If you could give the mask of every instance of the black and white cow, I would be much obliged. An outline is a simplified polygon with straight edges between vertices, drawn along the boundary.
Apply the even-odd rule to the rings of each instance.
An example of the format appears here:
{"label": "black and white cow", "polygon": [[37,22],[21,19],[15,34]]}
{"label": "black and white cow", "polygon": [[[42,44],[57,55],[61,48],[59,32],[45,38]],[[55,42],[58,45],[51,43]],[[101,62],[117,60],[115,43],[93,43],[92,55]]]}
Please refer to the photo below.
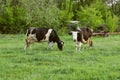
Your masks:
{"label": "black and white cow", "polygon": [[93,43],[91,38],[92,34],[92,31],[93,33],[92,29],[91,29],[88,27],[84,28],[79,28],[75,31],[72,31],[68,34],[72,35],[72,38],[76,45],[76,51],[80,51],[81,46],[82,44],[86,44],[89,43],[89,46],[93,47],[92,46]]}
{"label": "black and white cow", "polygon": [[26,32],[27,37],[25,41],[26,41],[26,44],[24,48],[26,50],[28,46],[29,48],[29,45],[35,42],[48,42],[48,48],[52,48],[54,42],[55,43],[56,42],[59,49],[60,50],[64,49],[63,48],[64,42],[60,40],[60,39],[57,34],[56,31],[50,28],[41,28],[29,27],[31,28],[27,29],[27,34]]}

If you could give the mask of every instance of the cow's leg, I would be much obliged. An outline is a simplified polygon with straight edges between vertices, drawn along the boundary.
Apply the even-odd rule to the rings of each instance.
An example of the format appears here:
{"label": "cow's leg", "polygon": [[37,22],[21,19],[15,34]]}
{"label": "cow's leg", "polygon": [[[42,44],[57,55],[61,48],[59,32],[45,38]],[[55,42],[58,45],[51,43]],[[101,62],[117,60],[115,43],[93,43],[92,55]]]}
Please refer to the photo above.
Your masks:
{"label": "cow's leg", "polygon": [[24,50],[25,50],[29,47],[30,43],[26,40],[28,39],[25,39],[25,43]]}
{"label": "cow's leg", "polygon": [[84,44],[83,49],[86,49],[89,42],[89,39],[88,39],[86,44]]}
{"label": "cow's leg", "polygon": [[88,43],[86,44],[85,43],[83,49],[86,49],[87,47],[87,45],[88,44],[91,48],[92,46],[92,42],[91,38],[88,38],[87,42]]}
{"label": "cow's leg", "polygon": [[28,48],[30,44],[25,44],[24,49],[24,50],[28,50],[26,49]]}
{"label": "cow's leg", "polygon": [[81,49],[82,44],[83,43],[79,42],[78,47],[78,51],[82,50]]}
{"label": "cow's leg", "polygon": [[27,48],[27,45],[25,43],[24,50],[28,49]]}
{"label": "cow's leg", "polygon": [[76,50],[77,52],[78,50],[78,43],[75,44]]}
{"label": "cow's leg", "polygon": [[93,42],[91,38],[89,40],[89,46],[92,47],[93,46]]}
{"label": "cow's leg", "polygon": [[77,44],[76,46],[76,50],[77,52],[79,48]]}
{"label": "cow's leg", "polygon": [[80,51],[80,50],[82,43],[81,42],[77,42],[76,45],[76,51]]}
{"label": "cow's leg", "polygon": [[80,49],[81,49],[82,43],[80,41],[79,47],[80,45]]}
{"label": "cow's leg", "polygon": [[26,50],[30,45],[31,44],[35,42],[35,40],[29,39],[31,40],[27,39],[26,38],[25,42],[26,40],[24,50]]}
{"label": "cow's leg", "polygon": [[55,43],[51,42],[48,42],[48,46],[47,49],[50,49],[48,48],[53,49],[53,44]]}

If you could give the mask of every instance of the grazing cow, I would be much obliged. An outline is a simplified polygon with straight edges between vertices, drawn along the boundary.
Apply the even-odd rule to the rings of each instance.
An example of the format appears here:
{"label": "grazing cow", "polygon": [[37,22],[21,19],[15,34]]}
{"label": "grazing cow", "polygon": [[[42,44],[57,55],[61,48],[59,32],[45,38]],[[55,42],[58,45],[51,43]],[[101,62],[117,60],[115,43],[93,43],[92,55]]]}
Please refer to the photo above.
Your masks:
{"label": "grazing cow", "polygon": [[72,31],[68,34],[72,35],[73,41],[75,42],[76,46],[76,51],[80,51],[80,48],[82,44],[86,44],[89,43],[89,45],[91,48],[93,43],[91,39],[92,33],[93,31],[88,27],[85,28],[79,28],[75,31]]}
{"label": "grazing cow", "polygon": [[48,28],[41,28],[29,27],[31,28],[27,29],[27,34],[26,32],[27,37],[26,40],[26,44],[24,48],[26,50],[27,47],[29,47],[29,45],[35,42],[48,42],[48,48],[50,48],[54,45],[52,44],[56,42],[59,49],[60,50],[64,49],[63,48],[64,42],[60,40],[60,39],[57,34],[55,30]]}

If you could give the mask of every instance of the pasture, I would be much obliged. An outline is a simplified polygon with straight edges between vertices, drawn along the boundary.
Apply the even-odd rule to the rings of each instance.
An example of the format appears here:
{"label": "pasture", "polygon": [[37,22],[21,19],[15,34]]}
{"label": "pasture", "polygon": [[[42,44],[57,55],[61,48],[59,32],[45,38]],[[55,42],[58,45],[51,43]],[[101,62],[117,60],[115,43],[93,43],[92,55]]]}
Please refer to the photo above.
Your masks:
{"label": "pasture", "polygon": [[0,34],[0,80],[120,80],[120,35],[109,35],[111,36],[105,38],[101,37],[94,37],[92,38],[94,43],[93,42],[93,47],[91,48],[82,49],[81,52],[76,52],[75,47],[75,45],[72,40],[71,36],[65,35],[67,36],[60,36],[61,40],[63,40],[65,42],[64,46],[63,51],[59,51],[55,43],[53,49],[54,50],[46,50],[47,46],[47,43],[37,43],[33,44],[31,48],[30,48],[26,51],[23,50],[24,45],[24,41],[25,37],[23,34],[19,35],[12,35]]}

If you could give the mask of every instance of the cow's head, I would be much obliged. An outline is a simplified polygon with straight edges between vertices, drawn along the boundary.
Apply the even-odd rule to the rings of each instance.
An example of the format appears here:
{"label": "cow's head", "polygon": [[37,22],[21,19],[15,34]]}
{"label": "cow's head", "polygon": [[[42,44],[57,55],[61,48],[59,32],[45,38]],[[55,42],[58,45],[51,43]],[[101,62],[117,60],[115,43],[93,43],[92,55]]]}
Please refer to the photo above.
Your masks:
{"label": "cow's head", "polygon": [[25,39],[26,45],[24,48],[26,50],[27,47],[29,47],[29,45],[37,41],[36,34],[36,29],[33,27],[29,27],[31,28],[27,29],[27,33],[26,34],[27,38]]}
{"label": "cow's head", "polygon": [[80,35],[80,32],[78,31],[73,31],[69,32],[69,35],[72,35],[72,38],[74,42],[76,42],[78,38],[78,35]]}
{"label": "cow's head", "polygon": [[26,43],[30,44],[36,41],[37,41],[36,36],[35,34],[30,34],[26,39]]}
{"label": "cow's head", "polygon": [[58,44],[59,51],[60,49],[62,52],[64,43],[63,41],[59,41]]}

